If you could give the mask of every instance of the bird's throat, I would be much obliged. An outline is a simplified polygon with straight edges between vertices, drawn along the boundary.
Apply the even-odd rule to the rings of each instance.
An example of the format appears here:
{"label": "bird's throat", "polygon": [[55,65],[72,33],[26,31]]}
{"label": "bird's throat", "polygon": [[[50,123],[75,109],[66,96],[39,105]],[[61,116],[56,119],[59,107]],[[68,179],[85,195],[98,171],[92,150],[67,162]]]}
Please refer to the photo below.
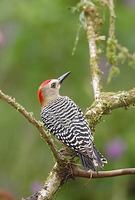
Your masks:
{"label": "bird's throat", "polygon": [[61,96],[58,94],[59,95],[54,94],[56,95],[47,96],[45,97],[42,103],[42,108],[46,106],[50,103]]}

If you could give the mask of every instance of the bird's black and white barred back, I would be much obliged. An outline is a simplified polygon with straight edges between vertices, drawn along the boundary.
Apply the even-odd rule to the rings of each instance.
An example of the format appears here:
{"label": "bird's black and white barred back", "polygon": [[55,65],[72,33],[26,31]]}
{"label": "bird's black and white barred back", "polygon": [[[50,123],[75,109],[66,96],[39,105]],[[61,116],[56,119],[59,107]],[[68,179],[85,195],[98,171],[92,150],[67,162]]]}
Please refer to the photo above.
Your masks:
{"label": "bird's black and white barred back", "polygon": [[94,144],[93,143],[93,137],[91,133],[91,131],[87,122],[82,112],[74,102],[69,98],[65,96],[59,96],[59,97],[49,102],[48,105],[42,108],[41,114],[42,122],[43,120],[45,126],[51,133],[65,144],[74,150],[80,158],[85,169],[91,169],[95,171],[99,167],[103,167],[105,162],[107,162],[105,158],[102,155],[102,154],[97,151]]}

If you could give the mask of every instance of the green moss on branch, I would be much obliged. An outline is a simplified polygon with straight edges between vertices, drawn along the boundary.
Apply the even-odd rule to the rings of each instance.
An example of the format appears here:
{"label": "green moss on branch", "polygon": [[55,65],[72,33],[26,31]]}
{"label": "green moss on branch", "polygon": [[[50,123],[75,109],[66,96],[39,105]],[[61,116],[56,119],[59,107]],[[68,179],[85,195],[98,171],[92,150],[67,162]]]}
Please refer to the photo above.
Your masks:
{"label": "green moss on branch", "polygon": [[128,106],[133,105],[135,105],[135,88],[131,89],[133,90],[125,91],[121,91],[114,93],[105,92],[107,93],[101,93],[100,99],[99,99],[93,103],[91,107],[86,110],[86,116],[89,121],[90,125],[93,131],[97,123],[101,120],[102,116],[109,113],[113,110],[115,109],[125,107],[123,108],[128,108]]}

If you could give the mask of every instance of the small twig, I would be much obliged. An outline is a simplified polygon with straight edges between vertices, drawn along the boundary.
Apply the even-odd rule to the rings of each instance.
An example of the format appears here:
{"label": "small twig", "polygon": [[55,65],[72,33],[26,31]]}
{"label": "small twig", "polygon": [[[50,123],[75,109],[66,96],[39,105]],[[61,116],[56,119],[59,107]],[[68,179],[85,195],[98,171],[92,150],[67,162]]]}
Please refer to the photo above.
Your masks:
{"label": "small twig", "polygon": [[122,59],[126,60],[126,58],[129,59],[130,62],[133,63],[133,67],[135,67],[135,53],[130,53],[127,47],[123,46],[118,43],[117,43],[116,47],[118,51],[119,51],[121,56],[123,57],[119,59],[121,59],[124,60]]}
{"label": "small twig", "polygon": [[112,67],[109,69],[108,80],[106,81],[110,82],[113,76],[116,76],[119,72],[119,68],[117,66],[117,50],[116,48],[117,42],[115,34],[115,20],[116,18],[114,6],[114,0],[108,0],[108,4],[106,5],[108,5],[110,18],[109,23],[109,31],[108,35],[106,51],[106,55],[108,62],[109,65],[107,65]]}
{"label": "small twig", "polygon": [[96,172],[88,171],[83,170],[77,167],[73,167],[73,175],[76,177],[91,178],[89,177],[94,178],[106,178],[119,176],[128,175],[135,175],[135,168],[118,169],[114,170],[106,171],[100,171]]}
{"label": "small twig", "polygon": [[110,39],[114,39],[115,37],[115,19],[116,17],[114,8],[114,4],[113,0],[108,0],[108,4],[110,13],[110,21],[109,26],[110,24],[109,29],[109,37]]}
{"label": "small twig", "polygon": [[7,95],[0,90],[0,98],[9,104],[22,114],[25,118],[37,128],[42,138],[46,141],[50,148],[54,156],[58,163],[62,160],[61,159],[56,148],[54,143],[52,139],[46,132],[44,129],[43,124],[39,121],[36,120],[32,113],[28,112],[24,107],[17,102],[16,102],[15,98],[13,98],[8,95]]}

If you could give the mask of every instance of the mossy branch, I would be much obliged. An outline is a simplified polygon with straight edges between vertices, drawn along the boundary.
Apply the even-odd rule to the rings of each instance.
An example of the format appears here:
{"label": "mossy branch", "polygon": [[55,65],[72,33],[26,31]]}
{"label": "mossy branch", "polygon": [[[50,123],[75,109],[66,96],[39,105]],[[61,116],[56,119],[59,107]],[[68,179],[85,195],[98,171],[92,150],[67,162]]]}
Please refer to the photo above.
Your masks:
{"label": "mossy branch", "polygon": [[114,93],[109,92],[103,93],[102,92],[99,100],[94,102],[91,107],[86,110],[86,116],[89,121],[91,128],[94,129],[94,128],[99,121],[100,121],[103,116],[109,113],[111,113],[112,110],[123,107],[126,108],[131,105],[135,105],[135,88],[132,89],[128,91],[121,91]]}
{"label": "mossy branch", "polygon": [[109,29],[109,38],[111,39],[115,39],[115,18],[116,18],[114,5],[114,1],[112,0],[108,0],[108,4],[110,16]]}

